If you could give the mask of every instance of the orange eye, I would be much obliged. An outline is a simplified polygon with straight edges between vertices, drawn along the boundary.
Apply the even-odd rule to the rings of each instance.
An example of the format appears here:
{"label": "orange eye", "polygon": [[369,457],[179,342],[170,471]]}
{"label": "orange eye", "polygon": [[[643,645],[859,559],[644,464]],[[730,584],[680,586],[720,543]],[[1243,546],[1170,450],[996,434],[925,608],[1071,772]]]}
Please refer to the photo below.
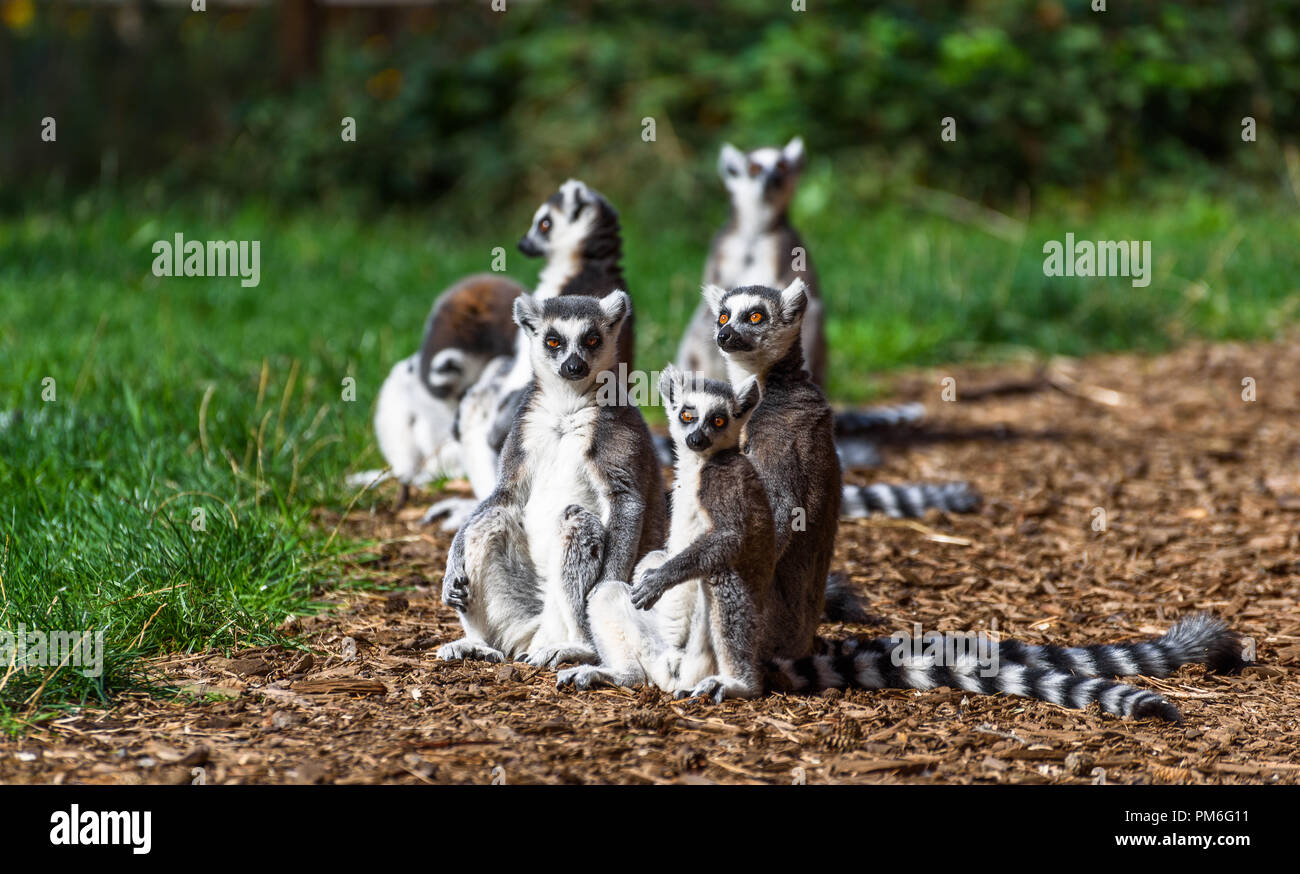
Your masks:
{"label": "orange eye", "polygon": [[553,338],[548,338],[546,341],[547,346],[552,349],[558,348],[560,345],[560,340]]}
{"label": "orange eye", "polygon": [[719,429],[723,428],[726,424],[726,419],[720,416],[714,418],[713,423],[714,427]]}
{"label": "orange eye", "polygon": [[726,325],[729,320],[729,314],[723,313],[719,315],[718,322],[719,325]]}
{"label": "orange eye", "polygon": [[599,337],[595,336],[591,336],[585,341],[585,345],[590,348],[594,348],[600,342]]}
{"label": "orange eye", "polygon": [[761,165],[756,162],[750,162],[748,166],[749,177],[757,177],[762,169]]}
{"label": "orange eye", "polygon": [[539,230],[543,233],[549,232],[552,222],[548,219],[543,219],[539,224]]}
{"label": "orange eye", "polygon": [[763,317],[762,313],[758,312],[755,312],[750,315],[749,320],[752,324],[756,324],[762,321]]}
{"label": "orange eye", "polygon": [[680,414],[680,418],[683,423],[689,423],[693,421],[694,417],[692,413],[688,411],[684,411]]}

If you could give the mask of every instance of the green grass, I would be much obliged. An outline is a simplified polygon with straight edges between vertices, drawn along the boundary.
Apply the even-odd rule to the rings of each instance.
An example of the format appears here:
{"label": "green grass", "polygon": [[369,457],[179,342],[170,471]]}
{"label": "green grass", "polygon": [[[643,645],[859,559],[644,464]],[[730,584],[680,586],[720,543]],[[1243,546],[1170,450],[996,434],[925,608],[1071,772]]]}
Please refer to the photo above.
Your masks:
{"label": "green grass", "polygon": [[[392,362],[415,349],[429,304],[440,289],[460,275],[489,267],[493,246],[506,247],[511,275],[531,283],[539,267],[513,249],[532,209],[502,217],[500,233],[466,236],[433,213],[361,217],[335,205],[284,216],[258,206],[233,210],[211,201],[166,207],[88,196],[61,210],[0,219],[0,518],[0,628],[104,629],[107,652],[104,676],[86,679],[74,670],[17,672],[1,682],[0,726],[47,708],[102,698],[140,681],[140,656],[271,641],[285,615],[303,611],[366,552],[313,520],[313,508],[347,506],[346,471],[381,466],[369,429],[374,397]],[[807,179],[796,214],[821,276],[833,353],[832,395],[841,402],[861,401],[878,391],[870,375],[894,367],[1032,352],[1077,355],[1102,350],[1164,348],[1188,336],[1260,338],[1295,320],[1300,278],[1300,220],[1290,205],[1244,207],[1193,195],[1164,205],[1130,204],[1092,211],[1065,208],[1032,217],[1017,243],[921,209],[847,204],[825,176]],[[640,366],[655,370],[670,357],[697,298],[704,248],[721,206],[701,215],[665,194],[661,211],[624,210],[628,276],[638,312]],[[1156,264],[1150,288],[1133,288],[1126,279],[1050,279],[1042,276],[1042,244],[1069,231],[1081,239],[1151,239]],[[237,279],[158,279],[150,274],[152,242],[178,232],[190,239],[254,239],[262,241],[261,286],[243,289]],[[344,378],[356,378],[357,401],[342,400]],[[55,400],[42,400],[44,379],[54,379]],[[205,531],[190,527],[199,509],[206,513]]]}

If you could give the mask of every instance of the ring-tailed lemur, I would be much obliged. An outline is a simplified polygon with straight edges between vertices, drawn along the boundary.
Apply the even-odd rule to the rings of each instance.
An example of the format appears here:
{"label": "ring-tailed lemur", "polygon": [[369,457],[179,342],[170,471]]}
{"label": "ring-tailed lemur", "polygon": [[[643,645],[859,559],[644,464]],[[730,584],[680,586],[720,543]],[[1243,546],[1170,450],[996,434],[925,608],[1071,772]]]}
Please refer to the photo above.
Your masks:
{"label": "ring-tailed lemur", "polygon": [[[460,471],[459,449],[453,437],[457,403],[493,359],[510,351],[514,344],[513,301],[524,289],[516,281],[485,272],[461,279],[438,296],[426,321],[420,351],[394,365],[380,390],[374,418],[375,436],[392,475],[401,485],[398,507],[405,505],[411,485],[420,485],[440,475],[457,475]],[[349,481],[370,485],[385,478],[383,472],[369,472],[351,477]]]}
{"label": "ring-tailed lemur", "polygon": [[[808,297],[802,337],[805,364],[816,384],[821,385],[825,374],[826,349],[823,334],[822,305],[816,291],[816,275],[802,240],[789,221],[788,212],[804,163],[804,146],[797,136],[783,148],[767,147],[744,153],[729,144],[723,144],[717,168],[730,196],[732,213],[729,221],[714,237],[705,269],[705,283],[727,288],[758,285],[783,288],[796,278],[804,279]],[[714,319],[703,301],[697,308],[678,351],[678,366],[688,372],[700,373],[711,378],[726,379],[726,369],[714,341]]]}
{"label": "ring-tailed lemur", "polygon": [[762,689],[757,659],[760,643],[754,633],[770,605],[775,559],[775,538],[766,490],[749,459],[738,448],[741,431],[761,398],[758,381],[752,377],[736,395],[726,383],[684,375],[668,364],[659,382],[676,451],[676,475],[672,490],[670,528],[666,547],[646,555],[638,564],[631,584],[615,579],[602,582],[588,596],[587,614],[600,662],[561,671],[556,683],[584,688],[599,684],[628,686],[649,682],[660,688],[687,695],[750,697]]}
{"label": "ring-tailed lemur", "polygon": [[[579,295],[599,298],[626,287],[621,266],[622,246],[618,214],[602,194],[571,178],[536,210],[529,229],[517,244],[526,256],[547,258],[533,296],[540,301],[561,296]],[[492,362],[459,405],[455,431],[467,475],[477,500],[487,497],[496,485],[499,454],[522,396],[532,377],[527,337],[520,333],[512,356],[504,356]],[[476,504],[476,499],[451,498],[434,504],[425,515],[425,522],[447,515],[443,530],[456,530]],[[631,369],[633,361],[633,317],[629,314],[617,340],[617,360]]]}
{"label": "ring-tailed lemur", "polygon": [[555,666],[564,661],[588,661],[594,658],[586,627],[586,595],[602,579],[629,579],[637,560],[662,542],[666,516],[664,484],[644,420],[635,406],[599,403],[599,374],[618,366],[617,340],[631,309],[630,298],[620,289],[601,298],[568,296],[539,300],[525,293],[515,302],[515,317],[527,342],[532,376],[502,450],[499,482],[453,539],[442,587],[442,601],[457,610],[466,637],[439,648],[440,658],[523,659],[534,665]]}

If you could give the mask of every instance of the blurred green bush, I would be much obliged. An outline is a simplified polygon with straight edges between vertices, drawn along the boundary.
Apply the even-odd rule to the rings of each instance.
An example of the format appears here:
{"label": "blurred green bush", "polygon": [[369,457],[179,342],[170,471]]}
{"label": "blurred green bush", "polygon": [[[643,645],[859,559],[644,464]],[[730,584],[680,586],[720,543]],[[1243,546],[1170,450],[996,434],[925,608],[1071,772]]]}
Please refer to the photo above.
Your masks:
{"label": "blurred green bush", "polygon": [[[0,0],[0,101],[2,202],[11,208],[38,191],[53,195],[90,186],[144,183],[163,195],[210,187],[235,198],[257,193],[277,201],[311,201],[338,195],[374,203],[443,203],[477,223],[577,173],[621,197],[661,184],[683,197],[710,178],[717,147],[724,139],[746,148],[803,134],[814,157],[834,163],[837,186],[867,197],[896,182],[925,184],[993,203],[1046,187],[1087,194],[1172,177],[1200,179],[1219,167],[1233,179],[1271,180],[1282,172],[1280,133],[1300,130],[1300,4],[1279,0],[1252,2],[1109,3],[1106,13],[1092,12],[1089,0],[945,0],[923,3],[813,1],[806,12],[763,0],[541,3],[511,0],[507,14],[492,13],[485,3],[447,3],[405,12],[329,11],[318,74],[282,83],[275,8],[232,11],[213,5],[207,14],[144,5],[127,15],[120,9]],[[58,143],[40,142],[40,118],[57,117]],[[338,135],[344,115],[357,119],[358,142],[345,144]],[[1241,142],[1242,117],[1258,120],[1259,143]],[[956,118],[958,142],[940,141],[943,117]],[[655,118],[657,142],[642,142],[642,119]]]}

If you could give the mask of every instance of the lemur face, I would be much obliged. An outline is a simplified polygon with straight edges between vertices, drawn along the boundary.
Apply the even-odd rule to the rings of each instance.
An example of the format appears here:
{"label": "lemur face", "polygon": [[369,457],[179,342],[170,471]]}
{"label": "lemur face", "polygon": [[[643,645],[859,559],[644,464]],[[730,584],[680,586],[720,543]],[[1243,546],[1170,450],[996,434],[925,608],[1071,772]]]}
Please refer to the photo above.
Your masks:
{"label": "lemur face", "polygon": [[661,374],[659,388],[668,416],[670,434],[678,448],[678,456],[682,455],[682,447],[707,457],[717,452],[737,445],[743,428],[760,399],[761,394],[757,377],[752,377],[743,384],[737,394],[727,383],[682,373],[669,363]]}
{"label": "lemur face", "polygon": [[431,361],[428,373],[425,378],[425,385],[434,396],[441,399],[458,398],[475,382],[483,370],[485,362],[481,356],[468,354],[458,348],[448,348],[438,352]]}
{"label": "lemur face", "polygon": [[709,285],[704,288],[704,295],[714,317],[716,343],[725,356],[753,365],[767,365],[780,360],[799,339],[802,322],[808,299],[803,279],[797,278],[783,291],[761,286],[747,286],[728,291],[717,286]]}
{"label": "lemur face", "polygon": [[719,155],[719,173],[730,194],[734,207],[742,213],[762,207],[774,211],[780,211],[788,206],[796,189],[799,176],[804,166],[804,148],[801,138],[795,137],[783,148],[767,147],[744,153],[729,144],[724,144]]}
{"label": "lemur face", "polygon": [[530,294],[521,294],[514,303],[515,321],[528,336],[533,371],[551,384],[566,384],[576,393],[584,393],[593,387],[599,373],[617,368],[617,339],[620,327],[632,308],[627,292],[617,290],[600,299],[579,295],[565,296],[539,301]]}
{"label": "lemur face", "polygon": [[580,181],[571,179],[566,182],[536,210],[529,230],[518,242],[519,251],[530,257],[550,257],[556,253],[575,250],[587,236],[598,217],[598,195]]}

